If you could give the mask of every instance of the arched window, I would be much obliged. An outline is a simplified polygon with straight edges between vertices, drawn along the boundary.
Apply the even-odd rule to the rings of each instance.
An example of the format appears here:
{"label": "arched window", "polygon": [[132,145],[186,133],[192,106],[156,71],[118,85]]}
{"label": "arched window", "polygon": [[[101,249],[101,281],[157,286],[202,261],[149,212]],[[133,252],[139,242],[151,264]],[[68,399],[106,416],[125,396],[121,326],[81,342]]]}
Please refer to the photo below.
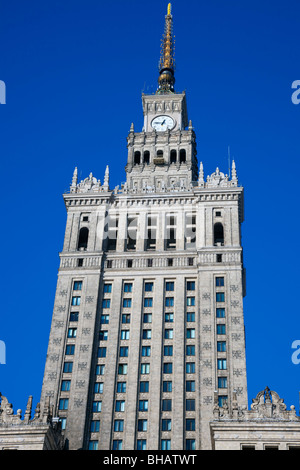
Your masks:
{"label": "arched window", "polygon": [[150,153],[149,151],[145,151],[144,154],[144,163],[145,165],[149,165],[150,163]]}
{"label": "arched window", "polygon": [[137,150],[134,154],[134,165],[139,165],[140,163],[141,157],[141,153],[138,151]]}
{"label": "arched window", "polygon": [[87,248],[89,232],[89,229],[86,227],[84,227],[80,229],[78,244],[78,250],[85,251]]}
{"label": "arched window", "polygon": [[163,150],[158,150],[157,153],[157,157],[162,158],[163,158]]}
{"label": "arched window", "polygon": [[216,223],[214,226],[214,245],[224,245],[224,231],[222,223]]}
{"label": "arched window", "polygon": [[180,163],[185,163],[186,161],[186,151],[185,149],[181,149],[180,152]]}
{"label": "arched window", "polygon": [[170,161],[171,165],[172,163],[176,163],[177,159],[177,151],[175,150],[171,150],[170,157]]}

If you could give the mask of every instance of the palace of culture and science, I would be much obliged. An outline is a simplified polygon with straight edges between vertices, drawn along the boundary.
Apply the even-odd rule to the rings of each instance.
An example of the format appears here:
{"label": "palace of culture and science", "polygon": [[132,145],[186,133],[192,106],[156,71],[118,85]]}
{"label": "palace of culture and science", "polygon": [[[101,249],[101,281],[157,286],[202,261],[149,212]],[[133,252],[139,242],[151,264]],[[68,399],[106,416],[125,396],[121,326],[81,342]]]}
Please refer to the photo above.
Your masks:
{"label": "palace of culture and science", "polygon": [[197,160],[196,134],[188,115],[186,94],[175,91],[173,18],[170,4],[166,15],[157,92],[142,95],[144,126],[137,131],[132,123],[127,139],[126,182],[120,187],[110,188],[108,165],[102,182],[91,174],[81,182],[75,169],[69,192],[64,195],[67,218],[63,249],[61,253],[53,315],[40,402],[33,412],[31,396],[22,420],[20,409],[16,415],[6,397],[2,397],[0,412],[0,449],[134,450],[180,450],[191,451],[217,449],[300,449],[300,420],[293,406],[289,411],[277,393],[266,388],[257,395],[248,410],[243,303],[246,288],[241,231],[244,215],[244,189],[240,186],[234,160],[230,177],[219,170],[205,177],[203,163]]}

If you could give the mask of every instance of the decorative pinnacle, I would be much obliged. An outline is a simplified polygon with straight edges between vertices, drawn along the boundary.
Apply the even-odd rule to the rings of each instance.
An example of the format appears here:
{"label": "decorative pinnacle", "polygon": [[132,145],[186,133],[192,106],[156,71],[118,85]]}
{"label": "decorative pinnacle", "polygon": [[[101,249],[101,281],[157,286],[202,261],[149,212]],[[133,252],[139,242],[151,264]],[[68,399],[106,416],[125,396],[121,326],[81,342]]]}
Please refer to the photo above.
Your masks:
{"label": "decorative pinnacle", "polygon": [[161,48],[161,54],[159,66],[160,71],[160,75],[158,80],[159,86],[157,92],[159,94],[174,93],[174,89],[175,79],[174,75],[175,65],[175,41],[173,33],[173,19],[171,11],[171,3],[169,3],[168,6],[167,14],[165,18],[165,28]]}

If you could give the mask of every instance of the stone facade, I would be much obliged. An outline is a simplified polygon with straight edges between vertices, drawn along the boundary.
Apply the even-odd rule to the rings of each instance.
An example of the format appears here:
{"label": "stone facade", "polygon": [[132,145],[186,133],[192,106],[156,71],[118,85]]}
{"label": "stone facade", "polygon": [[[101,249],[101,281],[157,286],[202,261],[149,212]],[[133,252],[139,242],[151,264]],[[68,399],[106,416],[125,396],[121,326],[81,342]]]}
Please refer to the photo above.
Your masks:
{"label": "stone facade", "polygon": [[235,394],[231,409],[227,406],[220,408],[215,397],[214,419],[211,423],[211,437],[214,450],[300,450],[300,417],[296,415],[295,407],[291,406],[291,410],[287,410],[283,399],[280,398],[276,392],[272,391],[267,387],[265,390],[260,392],[252,401],[251,410],[246,410],[238,406],[238,401]]}
{"label": "stone facade", "polygon": [[29,397],[23,420],[22,419],[22,411],[18,409],[16,414],[14,414],[12,405],[8,402],[7,398],[0,395],[1,400],[0,415],[0,450],[63,450],[64,443],[60,428],[60,423],[58,418],[55,419],[52,415],[49,402],[45,404],[45,408],[41,414],[40,410],[40,405],[38,404],[33,418],[31,418],[32,397]]}

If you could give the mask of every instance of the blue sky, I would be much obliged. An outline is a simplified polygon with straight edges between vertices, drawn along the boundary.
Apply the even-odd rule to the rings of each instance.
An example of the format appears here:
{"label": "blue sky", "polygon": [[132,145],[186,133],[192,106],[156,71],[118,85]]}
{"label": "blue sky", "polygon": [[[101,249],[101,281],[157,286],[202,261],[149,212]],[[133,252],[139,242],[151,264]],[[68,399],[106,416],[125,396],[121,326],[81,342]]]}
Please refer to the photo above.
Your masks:
{"label": "blue sky", "polygon": [[[160,45],[168,1],[158,1],[47,0],[39,1],[1,0],[0,5],[0,79],[6,83],[6,105],[0,106],[1,200],[1,245],[2,249],[0,339],[6,343],[6,365],[0,365],[0,390],[17,409],[25,410],[27,398],[32,394],[36,405],[40,396],[59,262],[58,254],[62,248],[66,217],[62,193],[69,188],[74,167],[78,165],[79,177],[84,178],[91,172],[103,181],[106,164],[110,165],[111,187],[125,181],[126,139],[132,121],[137,131],[142,128],[141,93],[156,91]],[[247,271],[247,294],[244,304],[245,314],[249,401],[266,386],[278,392],[288,406],[298,404],[300,366],[291,363],[292,342],[300,339],[298,270],[299,254],[297,239],[299,205],[300,107],[291,102],[292,82],[300,78],[299,25],[300,4],[298,0],[230,0],[190,1],[174,0],[172,4],[176,39],[176,91],[186,90],[189,114],[197,135],[198,160],[203,162],[206,176],[218,168],[228,173],[227,149],[229,144],[237,166],[239,181],[245,188],[245,221],[243,225],[244,260]]]}

